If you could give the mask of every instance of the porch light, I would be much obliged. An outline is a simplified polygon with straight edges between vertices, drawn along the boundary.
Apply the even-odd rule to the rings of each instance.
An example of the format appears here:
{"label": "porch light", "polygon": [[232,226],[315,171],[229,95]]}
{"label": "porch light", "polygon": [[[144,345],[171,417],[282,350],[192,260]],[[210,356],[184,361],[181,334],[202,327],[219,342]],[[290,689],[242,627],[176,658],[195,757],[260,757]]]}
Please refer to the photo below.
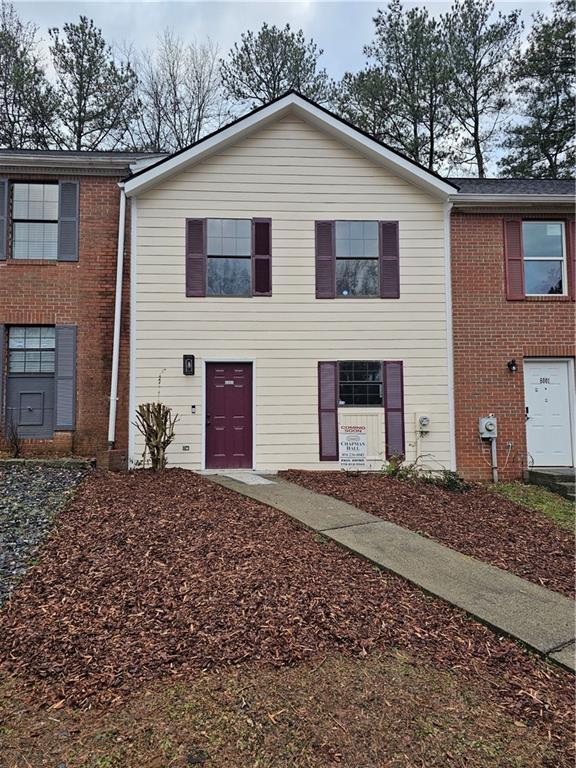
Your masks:
{"label": "porch light", "polygon": [[512,359],[507,362],[507,366],[509,370],[511,373],[515,373],[518,371],[518,367],[517,363],[515,359]]}

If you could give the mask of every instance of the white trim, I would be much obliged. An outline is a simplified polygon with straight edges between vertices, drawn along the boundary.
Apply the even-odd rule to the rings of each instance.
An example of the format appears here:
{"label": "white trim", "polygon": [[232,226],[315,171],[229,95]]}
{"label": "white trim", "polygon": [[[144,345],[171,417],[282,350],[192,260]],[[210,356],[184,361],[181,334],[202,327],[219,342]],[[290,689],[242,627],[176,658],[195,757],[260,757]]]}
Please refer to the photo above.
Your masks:
{"label": "white trim", "polygon": [[450,469],[455,472],[457,467],[456,458],[455,417],[455,397],[453,337],[452,298],[451,273],[451,211],[453,203],[448,201],[444,203],[444,240],[445,290],[446,334],[448,390],[449,438],[450,458]]}
{"label": "white trim", "polygon": [[232,363],[250,363],[252,366],[252,468],[238,471],[256,471],[257,466],[256,453],[256,358],[235,357],[231,358],[213,357],[209,357],[202,360],[202,400],[201,409],[202,417],[201,440],[201,471],[218,472],[227,470],[206,470],[206,364],[221,363],[227,364]]}
{"label": "white trim", "polygon": [[136,408],[136,380],[137,376],[136,359],[136,341],[137,337],[136,328],[136,304],[137,288],[136,273],[137,251],[137,201],[134,197],[131,202],[130,261],[130,320],[129,337],[130,341],[129,364],[129,384],[128,433],[128,463],[129,469],[135,460],[135,439],[136,428],[133,422],[133,418]]}
{"label": "white trim", "polygon": [[197,162],[232,142],[237,141],[256,128],[291,111],[299,114],[302,118],[351,145],[375,161],[392,167],[396,173],[430,193],[445,199],[449,196],[457,194],[455,187],[389,149],[333,116],[327,113],[295,94],[288,94],[283,98],[249,115],[212,136],[173,156],[126,182],[126,194],[130,197],[143,191],[180,170],[186,165]]}
{"label": "white trim", "polygon": [[[557,261],[561,260],[562,268],[561,266],[562,274],[561,275],[563,290],[562,294],[550,294],[548,293],[542,294],[524,292],[526,297],[544,296],[548,297],[553,296],[560,296],[565,297],[569,296],[568,273],[568,264],[567,239],[566,222],[557,219],[543,220],[523,219],[521,223],[522,251],[522,257],[524,264],[528,261]],[[560,258],[556,256],[552,257],[532,256],[527,257],[524,253],[524,232],[523,227],[524,223],[560,224],[562,231],[562,255]]]}
{"label": "white trim", "polygon": [[458,208],[469,206],[487,205],[494,206],[505,204],[516,203],[528,205],[555,204],[562,204],[574,206],[576,196],[572,194],[568,195],[554,194],[491,194],[481,193],[477,194],[467,193],[459,193],[450,195],[450,198]]}
{"label": "white trim", "polygon": [[[576,467],[576,399],[574,395],[576,388],[575,359],[569,356],[547,357],[536,356],[534,357],[528,356],[523,358],[523,367],[524,403],[526,406],[526,378],[525,367],[526,363],[537,363],[558,362],[567,364],[568,376],[568,390],[569,412],[570,433],[572,456],[572,464],[568,466]],[[526,450],[528,444],[527,425],[526,421],[525,428]]]}
{"label": "white trim", "polygon": [[110,386],[109,409],[108,438],[108,447],[113,449],[115,440],[118,384],[120,340],[123,283],[124,250],[125,238],[125,226],[126,198],[122,186],[120,186],[119,216],[117,246],[115,298],[113,337],[111,382]]}

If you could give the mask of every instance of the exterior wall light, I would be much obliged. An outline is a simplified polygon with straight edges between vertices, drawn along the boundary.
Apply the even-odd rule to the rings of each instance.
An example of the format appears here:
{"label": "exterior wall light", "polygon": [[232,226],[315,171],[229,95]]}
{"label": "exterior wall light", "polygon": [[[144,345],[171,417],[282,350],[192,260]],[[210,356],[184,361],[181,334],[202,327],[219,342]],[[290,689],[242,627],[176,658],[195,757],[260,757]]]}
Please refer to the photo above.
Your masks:
{"label": "exterior wall light", "polygon": [[518,365],[515,359],[512,359],[507,362],[507,366],[508,368],[511,373],[516,373],[518,370]]}

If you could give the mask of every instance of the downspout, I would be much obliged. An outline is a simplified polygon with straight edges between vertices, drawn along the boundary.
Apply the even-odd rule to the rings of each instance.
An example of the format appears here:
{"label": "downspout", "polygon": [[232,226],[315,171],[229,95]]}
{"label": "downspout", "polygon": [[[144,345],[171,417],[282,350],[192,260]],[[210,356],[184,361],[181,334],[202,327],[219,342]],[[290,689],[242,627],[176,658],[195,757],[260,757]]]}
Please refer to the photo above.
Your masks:
{"label": "downspout", "polygon": [[452,280],[451,273],[451,212],[453,205],[453,201],[447,200],[444,204],[444,246],[445,280],[446,321],[447,356],[449,424],[450,436],[450,463],[452,471],[456,471],[455,399],[455,394],[453,336]]}
{"label": "downspout", "polygon": [[126,199],[123,186],[120,183],[120,198],[117,249],[115,299],[111,379],[110,390],[110,399],[108,433],[108,448],[112,449],[115,445],[116,419],[119,370],[120,340],[124,258],[125,231],[126,215]]}

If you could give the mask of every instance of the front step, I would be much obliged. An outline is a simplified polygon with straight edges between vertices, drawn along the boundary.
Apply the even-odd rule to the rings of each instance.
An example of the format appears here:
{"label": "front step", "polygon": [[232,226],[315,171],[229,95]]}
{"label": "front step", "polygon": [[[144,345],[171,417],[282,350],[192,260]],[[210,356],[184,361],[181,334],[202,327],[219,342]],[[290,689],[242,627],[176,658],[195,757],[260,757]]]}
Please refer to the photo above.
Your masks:
{"label": "front step", "polygon": [[576,499],[576,472],[575,468],[565,467],[536,467],[525,471],[525,478],[526,482],[546,487],[555,492],[573,501]]}

